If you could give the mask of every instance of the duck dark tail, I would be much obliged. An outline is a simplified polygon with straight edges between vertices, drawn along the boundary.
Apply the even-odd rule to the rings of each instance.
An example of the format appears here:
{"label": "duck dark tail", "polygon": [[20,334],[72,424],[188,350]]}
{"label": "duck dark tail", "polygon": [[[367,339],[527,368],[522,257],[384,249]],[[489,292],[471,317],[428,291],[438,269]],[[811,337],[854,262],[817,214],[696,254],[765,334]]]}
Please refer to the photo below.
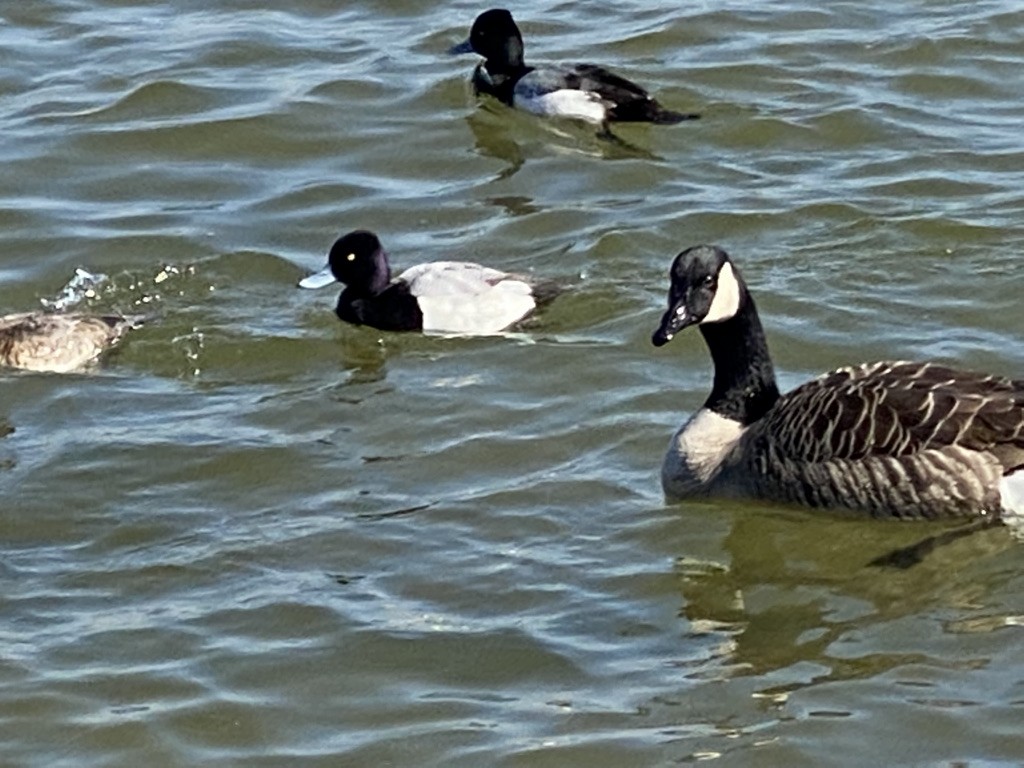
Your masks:
{"label": "duck dark tail", "polygon": [[700,119],[701,115],[698,113],[684,113],[676,112],[664,109],[659,106],[652,111],[649,121],[655,124],[667,125],[676,124],[686,121]]}
{"label": "duck dark tail", "polygon": [[616,122],[646,122],[664,125],[677,124],[685,121],[696,120],[702,116],[698,113],[681,113],[665,109],[653,99],[646,99],[618,105],[609,113],[609,120]]}

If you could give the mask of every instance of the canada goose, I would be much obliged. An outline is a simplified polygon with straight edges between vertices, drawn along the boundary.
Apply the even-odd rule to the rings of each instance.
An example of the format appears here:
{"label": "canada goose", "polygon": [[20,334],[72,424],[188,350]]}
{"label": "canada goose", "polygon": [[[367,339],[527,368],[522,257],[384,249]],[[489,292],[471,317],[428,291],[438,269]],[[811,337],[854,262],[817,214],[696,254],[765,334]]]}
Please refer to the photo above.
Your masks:
{"label": "canada goose", "polygon": [[919,518],[1024,514],[1024,380],[963,371],[932,363],[879,362],[838,369],[780,396],[760,319],[748,288],[726,252],[714,246],[698,246],[681,252],[671,265],[668,307],[651,341],[661,347],[687,326],[699,325],[714,362],[714,384],[708,400],[673,436],[662,469],[662,485],[669,498],[714,494],[745,495],[818,507],[846,508],[878,517]]}
{"label": "canada goose", "polygon": [[70,372],[86,366],[121,339],[125,333],[141,324],[144,318],[140,316],[98,315],[71,313],[30,312],[0,316],[0,365],[40,372]]}
{"label": "canada goose", "polygon": [[557,290],[550,283],[535,284],[525,278],[470,262],[442,261],[425,263],[410,267],[392,280],[388,256],[375,233],[357,229],[338,239],[330,250],[327,264],[321,271],[300,280],[299,287],[318,288],[338,281],[347,286],[339,298],[335,313],[344,321],[388,331],[422,331],[427,333],[481,335],[500,333],[529,315],[540,302],[552,297]]}

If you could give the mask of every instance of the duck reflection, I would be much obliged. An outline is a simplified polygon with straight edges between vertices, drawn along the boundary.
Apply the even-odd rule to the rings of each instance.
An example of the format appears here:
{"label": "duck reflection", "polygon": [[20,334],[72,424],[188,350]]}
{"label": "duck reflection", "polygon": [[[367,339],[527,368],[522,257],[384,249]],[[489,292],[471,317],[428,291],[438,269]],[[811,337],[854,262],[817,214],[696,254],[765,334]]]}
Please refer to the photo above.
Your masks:
{"label": "duck reflection", "polygon": [[380,390],[378,384],[385,381],[387,374],[388,347],[384,339],[371,329],[360,329],[353,333],[349,328],[344,328],[337,345],[340,366],[345,375],[333,388],[334,397],[340,401],[358,403]]}
{"label": "duck reflection", "polygon": [[476,149],[481,155],[502,161],[506,166],[495,176],[494,181],[511,178],[523,167],[533,148],[550,148],[553,144],[555,149],[608,160],[624,160],[631,159],[662,160],[659,156],[612,133],[595,133],[592,126],[578,125],[570,121],[541,125],[506,110],[500,115],[489,109],[480,109],[465,118],[473,135]]}
{"label": "duck reflection", "polygon": [[476,149],[482,156],[496,159],[504,163],[505,167],[495,177],[495,181],[511,178],[525,165],[525,155],[519,145],[509,137],[496,116],[486,111],[473,113],[465,119],[473,135]]}

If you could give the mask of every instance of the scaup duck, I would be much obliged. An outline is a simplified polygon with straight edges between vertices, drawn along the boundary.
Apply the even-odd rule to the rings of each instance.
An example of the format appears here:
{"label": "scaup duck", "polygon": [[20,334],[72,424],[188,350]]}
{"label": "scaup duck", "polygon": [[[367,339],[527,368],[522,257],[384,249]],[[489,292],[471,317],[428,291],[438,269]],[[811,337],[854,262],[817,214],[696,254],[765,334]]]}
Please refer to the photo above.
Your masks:
{"label": "scaup duck", "polygon": [[448,51],[452,54],[475,52],[486,59],[474,69],[472,80],[476,94],[486,93],[509,105],[542,116],[566,116],[605,126],[610,122],[642,122],[672,124],[699,118],[699,114],[675,112],[665,109],[640,86],[597,65],[577,64],[562,68],[548,67],[532,67],[524,65],[522,36],[510,12],[504,9],[493,9],[480,14],[473,23],[469,38]]}
{"label": "scaup duck", "polygon": [[104,352],[114,345],[130,330],[140,325],[145,320],[142,316],[100,315],[69,313],[29,312],[0,317],[0,365],[34,371],[63,373],[78,370],[93,362]]}
{"label": "scaup duck", "polygon": [[1024,380],[964,371],[932,363],[878,362],[837,369],[784,394],[779,393],[763,329],[747,286],[725,251],[713,246],[699,246],[681,252],[671,265],[667,308],[651,341],[661,347],[687,326],[698,325],[714,361],[714,384],[706,403],[674,434],[662,468],[662,485],[668,497],[681,498],[704,495],[742,495],[819,507],[845,508],[880,518],[934,518],[958,516],[1009,518],[1024,515]]}
{"label": "scaup duck", "polygon": [[346,286],[338,301],[335,313],[344,321],[388,331],[418,331],[441,334],[484,335],[500,333],[529,315],[540,302],[554,294],[551,286],[534,284],[525,278],[469,262],[443,261],[426,263],[411,267],[392,280],[388,256],[375,233],[358,229],[345,235],[332,244],[325,269],[301,280],[298,285],[303,288],[319,288],[339,281]]}

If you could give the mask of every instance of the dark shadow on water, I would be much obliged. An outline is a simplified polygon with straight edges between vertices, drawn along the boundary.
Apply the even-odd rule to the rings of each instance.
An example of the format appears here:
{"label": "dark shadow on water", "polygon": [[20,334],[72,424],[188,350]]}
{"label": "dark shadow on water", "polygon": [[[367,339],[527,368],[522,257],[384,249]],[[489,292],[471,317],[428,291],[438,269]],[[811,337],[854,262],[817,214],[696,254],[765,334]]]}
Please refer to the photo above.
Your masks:
{"label": "dark shadow on water", "polygon": [[498,196],[485,199],[487,203],[495,207],[504,209],[507,214],[512,217],[523,216],[536,213],[542,210],[541,206],[537,205],[532,198],[524,196]]}
{"label": "dark shadow on water", "polygon": [[[17,463],[13,455],[7,455],[5,451],[0,451],[0,470],[8,470],[14,468]],[[15,427],[4,417],[0,417],[0,440],[15,432]]]}
{"label": "dark shadow on water", "polygon": [[896,549],[874,559],[868,564],[876,567],[895,568],[904,570],[913,567],[922,563],[925,557],[940,547],[962,538],[990,528],[1003,525],[998,518],[991,517],[979,520],[975,520],[948,531],[928,536],[910,545]]}
{"label": "dark shadow on water", "polygon": [[369,513],[361,513],[355,516],[362,520],[377,521],[407,516],[429,509],[435,505],[431,502],[383,512]]}

